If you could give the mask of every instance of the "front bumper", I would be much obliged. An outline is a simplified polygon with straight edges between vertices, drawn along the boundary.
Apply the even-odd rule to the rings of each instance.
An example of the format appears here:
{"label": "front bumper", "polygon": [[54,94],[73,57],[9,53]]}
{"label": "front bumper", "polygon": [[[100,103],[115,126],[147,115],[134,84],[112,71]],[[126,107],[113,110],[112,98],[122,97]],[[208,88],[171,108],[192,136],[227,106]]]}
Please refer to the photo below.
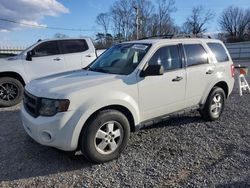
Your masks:
{"label": "front bumper", "polygon": [[22,123],[24,128],[28,135],[32,138],[37,142],[43,145],[54,147],[65,151],[72,151],[77,149],[78,137],[76,139],[73,135],[78,122],[81,117],[82,116],[75,111],[69,111],[61,113],[59,113],[52,117],[46,117],[40,116],[36,118],[32,117],[31,115],[27,113],[23,105],[22,104],[21,111]]}

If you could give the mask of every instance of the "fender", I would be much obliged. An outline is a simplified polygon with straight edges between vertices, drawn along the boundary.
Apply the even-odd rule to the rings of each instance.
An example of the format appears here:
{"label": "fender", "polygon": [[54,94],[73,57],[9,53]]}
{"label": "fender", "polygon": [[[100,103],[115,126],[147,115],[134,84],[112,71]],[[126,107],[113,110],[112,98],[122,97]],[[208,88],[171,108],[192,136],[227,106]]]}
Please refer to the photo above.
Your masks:
{"label": "fender", "polygon": [[92,96],[89,100],[85,100],[85,104],[84,102],[77,110],[80,114],[81,112],[81,117],[75,127],[74,132],[72,136],[73,140],[72,138],[71,144],[72,148],[77,148],[78,144],[79,137],[82,129],[87,120],[96,112],[101,109],[109,106],[116,105],[124,107],[128,109],[131,113],[134,119],[134,121],[135,125],[139,124],[140,120],[139,111],[139,107],[134,99],[130,96],[125,93],[121,92],[112,92],[112,94],[104,94],[109,98],[102,98],[102,100],[97,102],[96,100],[94,101],[93,99],[99,99]]}
{"label": "fender", "polygon": [[[220,82],[224,82],[226,83],[228,88],[229,88],[228,83],[227,85],[228,81],[227,81],[225,76],[221,77],[215,76],[213,80],[210,81],[212,82],[209,82],[207,86],[205,91],[204,91],[203,95],[199,104],[200,104],[201,108],[203,107],[206,102],[208,96],[213,87]],[[226,97],[228,97],[227,95]]]}
{"label": "fender", "polygon": [[3,59],[5,60],[0,60],[0,74],[1,74],[5,75],[3,74],[13,73],[18,74],[23,80],[26,85],[29,81],[30,81],[25,73],[23,65],[22,59],[7,60]]}
{"label": "fender", "polygon": [[14,69],[11,70],[10,68],[9,70],[3,71],[0,72],[0,77],[1,75],[8,76],[9,74],[13,74],[13,73],[18,75],[23,79],[25,86],[29,81],[25,75],[25,73],[24,75],[21,71]]}

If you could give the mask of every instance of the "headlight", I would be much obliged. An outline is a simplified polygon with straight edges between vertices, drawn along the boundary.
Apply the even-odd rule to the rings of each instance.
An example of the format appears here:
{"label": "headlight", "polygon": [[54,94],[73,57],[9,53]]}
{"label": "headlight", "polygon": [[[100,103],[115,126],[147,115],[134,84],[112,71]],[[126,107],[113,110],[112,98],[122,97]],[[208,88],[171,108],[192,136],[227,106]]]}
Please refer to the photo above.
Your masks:
{"label": "headlight", "polygon": [[43,116],[52,116],[58,113],[59,112],[63,112],[67,111],[70,103],[70,101],[66,99],[64,100],[47,99],[43,98],[41,101],[40,105],[39,114]]}

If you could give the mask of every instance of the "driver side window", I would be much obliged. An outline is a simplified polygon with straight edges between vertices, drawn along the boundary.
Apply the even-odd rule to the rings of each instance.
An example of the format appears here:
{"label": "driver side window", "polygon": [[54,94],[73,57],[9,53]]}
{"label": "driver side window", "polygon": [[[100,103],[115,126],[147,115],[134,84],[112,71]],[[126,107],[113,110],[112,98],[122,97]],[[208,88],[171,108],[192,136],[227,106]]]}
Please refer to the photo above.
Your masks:
{"label": "driver side window", "polygon": [[165,71],[178,69],[181,68],[182,68],[182,61],[180,56],[179,49],[178,45],[174,45],[170,46],[166,46],[161,48],[157,50],[151,59],[150,58],[149,64],[153,64],[154,65],[156,64],[161,65],[163,66]]}
{"label": "driver side window", "polygon": [[49,42],[45,42],[37,46],[33,49],[34,51],[34,56],[32,57],[39,57],[50,56],[60,54],[60,51],[56,41],[47,41]]}

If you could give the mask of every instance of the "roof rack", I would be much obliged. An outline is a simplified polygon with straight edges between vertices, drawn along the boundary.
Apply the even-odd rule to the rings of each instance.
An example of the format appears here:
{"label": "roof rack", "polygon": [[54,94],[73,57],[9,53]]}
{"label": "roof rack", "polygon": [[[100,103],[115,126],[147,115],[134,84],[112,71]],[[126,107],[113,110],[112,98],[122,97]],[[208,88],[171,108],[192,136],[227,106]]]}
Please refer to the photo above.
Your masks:
{"label": "roof rack", "polygon": [[175,34],[170,34],[166,35],[158,35],[147,37],[145,37],[138,40],[152,39],[172,39],[174,35]]}
{"label": "roof rack", "polygon": [[169,35],[158,35],[147,37],[145,37],[138,40],[153,39],[167,39],[182,38],[204,38],[211,39],[213,38],[209,35],[200,34],[196,35],[190,34],[175,34],[177,35],[171,34],[167,34]]}
{"label": "roof rack", "polygon": [[195,35],[191,34],[176,34],[178,35],[174,35],[173,38],[204,38],[211,39],[213,38],[209,35],[199,34]]}

